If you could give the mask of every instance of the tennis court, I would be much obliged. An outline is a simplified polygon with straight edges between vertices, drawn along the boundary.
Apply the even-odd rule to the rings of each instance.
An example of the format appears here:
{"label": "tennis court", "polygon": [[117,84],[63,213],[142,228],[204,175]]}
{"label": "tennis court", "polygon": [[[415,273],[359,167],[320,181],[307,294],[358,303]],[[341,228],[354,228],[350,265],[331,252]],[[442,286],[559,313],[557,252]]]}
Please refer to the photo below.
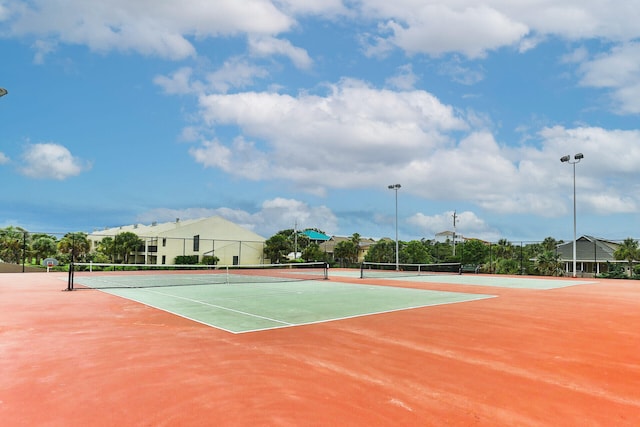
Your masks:
{"label": "tennis court", "polygon": [[[525,276],[503,276],[476,274],[412,274],[405,272],[396,273],[392,271],[386,271],[381,274],[379,274],[374,271],[370,273],[364,270],[365,279],[372,279],[381,278],[386,280],[407,282],[430,283],[441,283],[461,285],[513,288],[546,290],[585,284],[594,283],[593,280],[574,279],[545,277],[540,278]],[[336,271],[334,275],[338,277],[360,277],[362,272],[344,270],[342,271]]]}
{"label": "tennis court", "polygon": [[[75,282],[89,286],[104,286],[105,282],[111,285],[102,291],[122,297],[233,333],[252,332],[268,329],[296,326],[421,307],[470,301],[490,297],[485,295],[356,284],[324,280],[285,281],[273,282],[269,281],[259,282],[253,275],[251,283],[236,283],[207,285],[185,285],[173,286],[174,282],[192,283],[200,279],[203,275],[170,275],[176,279],[167,281],[167,276],[157,275],[105,275],[94,272],[94,276],[78,277]],[[136,286],[140,281],[156,283],[166,281],[165,287],[119,287],[120,283]]]}
{"label": "tennis court", "polygon": [[[310,280],[235,284],[126,287],[109,285],[100,290],[80,289],[83,277],[77,276],[78,290],[66,293],[67,276],[60,273],[0,274],[0,420],[6,426],[257,426],[515,426],[640,426],[640,314],[640,287],[636,281],[551,279],[552,285],[505,286],[506,277],[484,276],[485,286],[473,275],[431,277],[428,281],[395,278],[360,279],[354,271],[332,269],[328,280]],[[201,303],[187,315],[176,315],[171,310],[185,303],[184,298],[201,299],[206,303],[275,319],[300,326],[260,325],[240,326],[244,319],[212,326],[189,318],[195,312],[218,311]],[[344,300],[345,306],[365,308],[360,312],[336,310]],[[140,303],[135,299],[162,299],[163,309],[153,308],[154,300]],[[306,317],[311,312],[324,312],[323,317]],[[252,311],[262,306],[270,307],[264,313]],[[226,330],[250,331],[254,333],[230,333]],[[449,283],[455,277],[465,283]]]}

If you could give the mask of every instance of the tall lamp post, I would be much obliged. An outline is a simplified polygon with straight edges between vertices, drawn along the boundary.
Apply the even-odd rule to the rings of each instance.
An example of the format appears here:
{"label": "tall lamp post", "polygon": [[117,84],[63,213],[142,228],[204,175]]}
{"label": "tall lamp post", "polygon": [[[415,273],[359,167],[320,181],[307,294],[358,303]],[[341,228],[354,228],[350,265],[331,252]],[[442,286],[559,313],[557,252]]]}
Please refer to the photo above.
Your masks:
{"label": "tall lamp post", "polygon": [[571,164],[573,167],[573,272],[572,276],[577,278],[577,274],[576,267],[577,269],[576,252],[576,190],[576,180],[575,165],[581,161],[584,157],[583,153],[578,153],[573,156],[573,162],[569,154],[564,156],[560,159],[561,162]]}
{"label": "tall lamp post", "polygon": [[398,191],[402,186],[399,184],[391,184],[393,185],[388,185],[388,189],[395,190],[395,251],[396,267],[396,271],[399,271],[399,253],[398,230]]}

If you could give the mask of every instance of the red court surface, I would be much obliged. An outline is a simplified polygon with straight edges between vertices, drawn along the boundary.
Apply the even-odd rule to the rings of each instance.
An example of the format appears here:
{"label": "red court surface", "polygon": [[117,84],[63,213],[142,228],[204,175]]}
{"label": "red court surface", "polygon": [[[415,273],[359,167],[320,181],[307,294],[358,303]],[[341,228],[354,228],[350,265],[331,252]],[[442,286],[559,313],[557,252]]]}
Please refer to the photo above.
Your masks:
{"label": "red court surface", "polygon": [[[640,282],[612,280],[551,290],[534,290],[439,284],[394,283],[402,286],[492,294],[498,298],[422,308],[297,327],[235,335],[96,290],[61,291],[66,285],[63,274],[0,274],[0,426],[536,426],[640,426]],[[359,283],[360,279],[338,279]]]}

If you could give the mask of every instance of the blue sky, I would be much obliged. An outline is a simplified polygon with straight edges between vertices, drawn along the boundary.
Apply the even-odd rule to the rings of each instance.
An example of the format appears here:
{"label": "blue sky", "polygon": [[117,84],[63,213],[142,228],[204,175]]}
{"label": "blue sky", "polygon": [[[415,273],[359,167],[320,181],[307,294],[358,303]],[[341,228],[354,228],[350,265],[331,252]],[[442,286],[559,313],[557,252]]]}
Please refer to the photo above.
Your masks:
{"label": "blue sky", "polygon": [[220,0],[209,2],[185,0],[0,0],[0,85],[10,92],[0,99],[0,227],[19,226],[34,232],[92,231],[104,227],[220,215],[267,237],[282,229],[316,227],[332,235],[395,236],[395,193],[386,187],[398,182],[398,226],[400,240],[433,238],[436,233],[452,229],[454,210],[458,234],[490,240],[536,241],[549,236],[570,241],[573,235],[573,168],[559,159],[582,151],[584,158],[576,167],[577,233],[612,239],[638,237],[640,194],[640,32],[640,1],[567,0],[560,3],[543,0],[515,1],[425,0]]}

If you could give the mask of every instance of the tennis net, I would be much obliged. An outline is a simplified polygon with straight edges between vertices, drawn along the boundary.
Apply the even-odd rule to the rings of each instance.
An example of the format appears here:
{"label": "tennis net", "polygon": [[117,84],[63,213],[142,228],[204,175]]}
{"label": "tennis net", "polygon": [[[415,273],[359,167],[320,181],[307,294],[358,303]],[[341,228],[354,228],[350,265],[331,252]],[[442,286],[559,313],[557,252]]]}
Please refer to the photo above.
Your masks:
{"label": "tennis net", "polygon": [[443,263],[421,264],[401,264],[389,263],[363,262],[361,265],[360,278],[394,277],[428,275],[447,274],[460,274],[461,263]]}
{"label": "tennis net", "polygon": [[68,283],[68,290],[73,290],[78,285],[88,288],[106,289],[119,288],[137,288],[226,284],[241,284],[278,282],[328,279],[328,264],[321,262],[311,262],[309,263],[274,264],[221,266],[209,265],[158,265],[136,264],[82,263],[74,263],[70,268]]}

